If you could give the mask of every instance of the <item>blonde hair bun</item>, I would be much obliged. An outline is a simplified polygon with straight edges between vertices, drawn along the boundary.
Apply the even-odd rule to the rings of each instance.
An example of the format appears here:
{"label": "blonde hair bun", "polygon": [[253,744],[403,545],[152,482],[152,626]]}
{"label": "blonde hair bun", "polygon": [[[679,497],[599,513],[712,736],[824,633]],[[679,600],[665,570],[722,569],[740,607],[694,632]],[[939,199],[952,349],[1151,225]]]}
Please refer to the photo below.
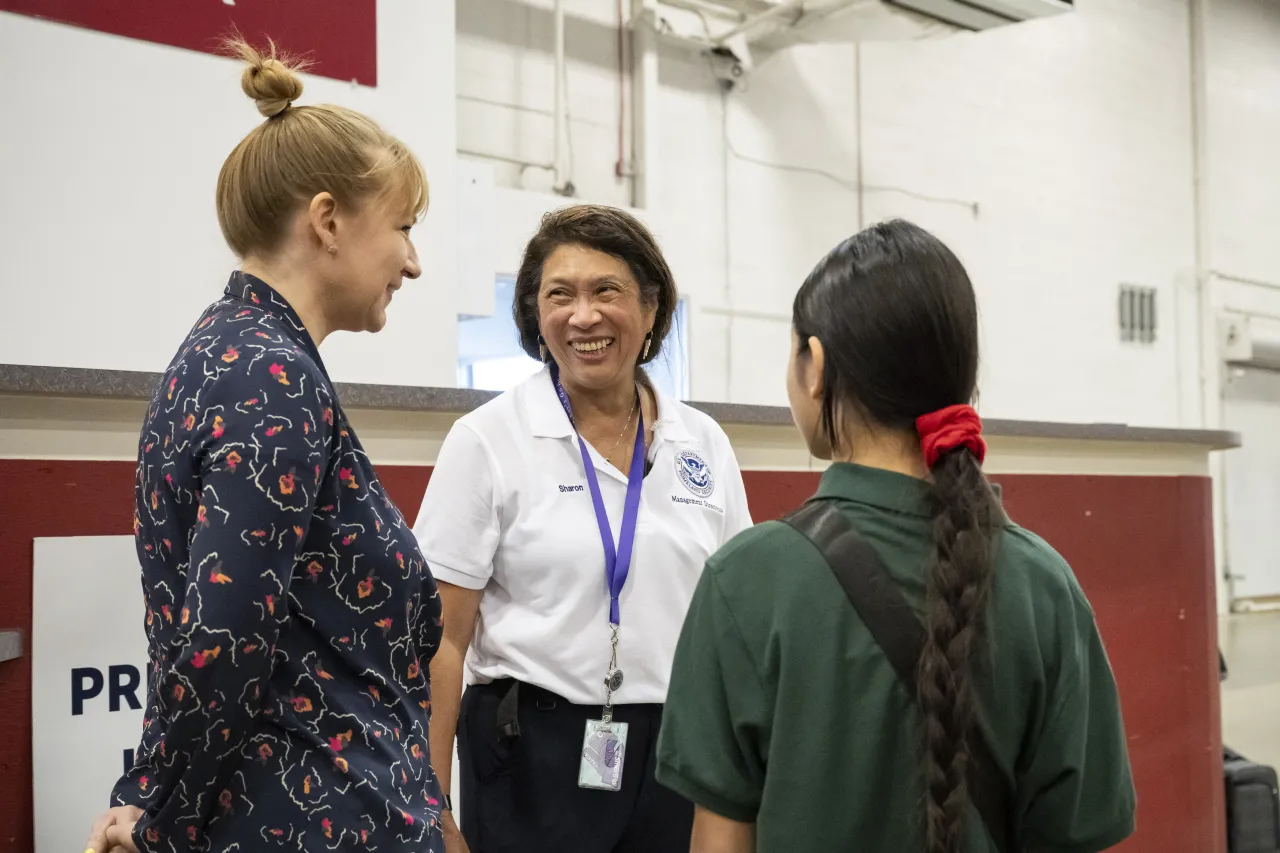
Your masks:
{"label": "blonde hair bun", "polygon": [[363,200],[378,198],[399,208],[407,220],[420,216],[429,202],[429,187],[420,162],[406,146],[365,115],[344,107],[324,103],[288,108],[304,89],[299,74],[306,64],[278,53],[272,42],[266,52],[253,48],[237,35],[225,43],[226,53],[243,61],[242,89],[266,119],[257,123],[226,158],[219,173],[216,194],[218,221],[228,245],[239,257],[269,257],[280,248],[297,213],[319,193],[328,193],[341,205],[354,210]]}
{"label": "blonde hair bun", "polygon": [[303,83],[297,72],[303,66],[287,57],[278,55],[274,42],[269,43],[269,53],[262,53],[242,39],[237,38],[228,42],[228,50],[246,64],[241,79],[241,86],[244,93],[255,102],[259,113],[269,119],[280,114],[303,93]]}

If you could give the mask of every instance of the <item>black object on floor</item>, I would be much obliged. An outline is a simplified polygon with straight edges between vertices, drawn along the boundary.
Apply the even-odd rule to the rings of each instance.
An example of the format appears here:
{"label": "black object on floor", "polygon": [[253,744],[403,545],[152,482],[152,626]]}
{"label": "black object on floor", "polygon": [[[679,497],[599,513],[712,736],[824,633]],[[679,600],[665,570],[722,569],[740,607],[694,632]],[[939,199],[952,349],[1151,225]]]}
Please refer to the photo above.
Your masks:
{"label": "black object on floor", "polygon": [[1228,853],[1280,853],[1280,787],[1277,783],[1277,773],[1274,768],[1252,762],[1228,748],[1224,748],[1224,770],[1228,843]]}

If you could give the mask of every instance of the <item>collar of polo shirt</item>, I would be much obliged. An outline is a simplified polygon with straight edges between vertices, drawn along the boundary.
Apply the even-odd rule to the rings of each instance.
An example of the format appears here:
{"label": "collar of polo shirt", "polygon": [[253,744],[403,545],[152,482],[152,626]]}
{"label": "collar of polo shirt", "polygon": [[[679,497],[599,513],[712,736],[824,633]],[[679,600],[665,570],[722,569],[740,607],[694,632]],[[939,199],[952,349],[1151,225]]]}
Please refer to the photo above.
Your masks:
{"label": "collar of polo shirt", "polygon": [[[556,394],[549,369],[544,368],[534,384],[537,392],[527,398],[528,417],[533,436],[551,438],[572,438],[574,430]],[[658,418],[654,428],[655,441],[664,440],[678,442],[691,440],[692,436],[673,402],[655,387],[653,391],[657,402]]]}

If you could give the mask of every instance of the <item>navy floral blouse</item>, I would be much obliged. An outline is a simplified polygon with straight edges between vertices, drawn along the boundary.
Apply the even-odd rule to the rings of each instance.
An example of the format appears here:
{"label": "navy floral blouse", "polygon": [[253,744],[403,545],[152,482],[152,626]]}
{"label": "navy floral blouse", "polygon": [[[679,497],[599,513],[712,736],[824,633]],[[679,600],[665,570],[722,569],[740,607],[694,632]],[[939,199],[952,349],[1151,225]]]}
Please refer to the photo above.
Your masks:
{"label": "navy floral blouse", "polygon": [[385,492],[345,417],[315,346],[295,312],[264,281],[236,272],[222,299],[209,308],[185,341],[163,378],[142,432],[136,487],[136,542],[141,563],[149,650],[148,702],[135,765],[113,791],[113,805],[136,805],[145,811],[133,834],[141,851],[381,850],[440,851],[441,792],[430,763],[428,666],[441,638],[441,607],[436,585],[404,519]]}

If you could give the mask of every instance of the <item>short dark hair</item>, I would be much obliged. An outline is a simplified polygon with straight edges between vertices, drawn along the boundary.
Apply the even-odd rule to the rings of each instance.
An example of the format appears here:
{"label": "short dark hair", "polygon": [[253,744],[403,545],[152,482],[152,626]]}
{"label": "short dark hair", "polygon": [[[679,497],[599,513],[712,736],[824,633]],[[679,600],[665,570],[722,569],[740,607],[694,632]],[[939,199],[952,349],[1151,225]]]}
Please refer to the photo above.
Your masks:
{"label": "short dark hair", "polygon": [[656,306],[652,340],[647,357],[642,355],[638,364],[648,363],[657,357],[670,330],[678,299],[678,292],[673,275],[655,239],[649,230],[632,215],[620,209],[601,205],[580,204],[567,207],[544,214],[538,231],[527,244],[516,280],[512,309],[522,348],[533,358],[539,358],[539,322],[538,299],[545,261],[557,249],[566,245],[579,245],[608,254],[626,263],[639,286],[642,300]]}

